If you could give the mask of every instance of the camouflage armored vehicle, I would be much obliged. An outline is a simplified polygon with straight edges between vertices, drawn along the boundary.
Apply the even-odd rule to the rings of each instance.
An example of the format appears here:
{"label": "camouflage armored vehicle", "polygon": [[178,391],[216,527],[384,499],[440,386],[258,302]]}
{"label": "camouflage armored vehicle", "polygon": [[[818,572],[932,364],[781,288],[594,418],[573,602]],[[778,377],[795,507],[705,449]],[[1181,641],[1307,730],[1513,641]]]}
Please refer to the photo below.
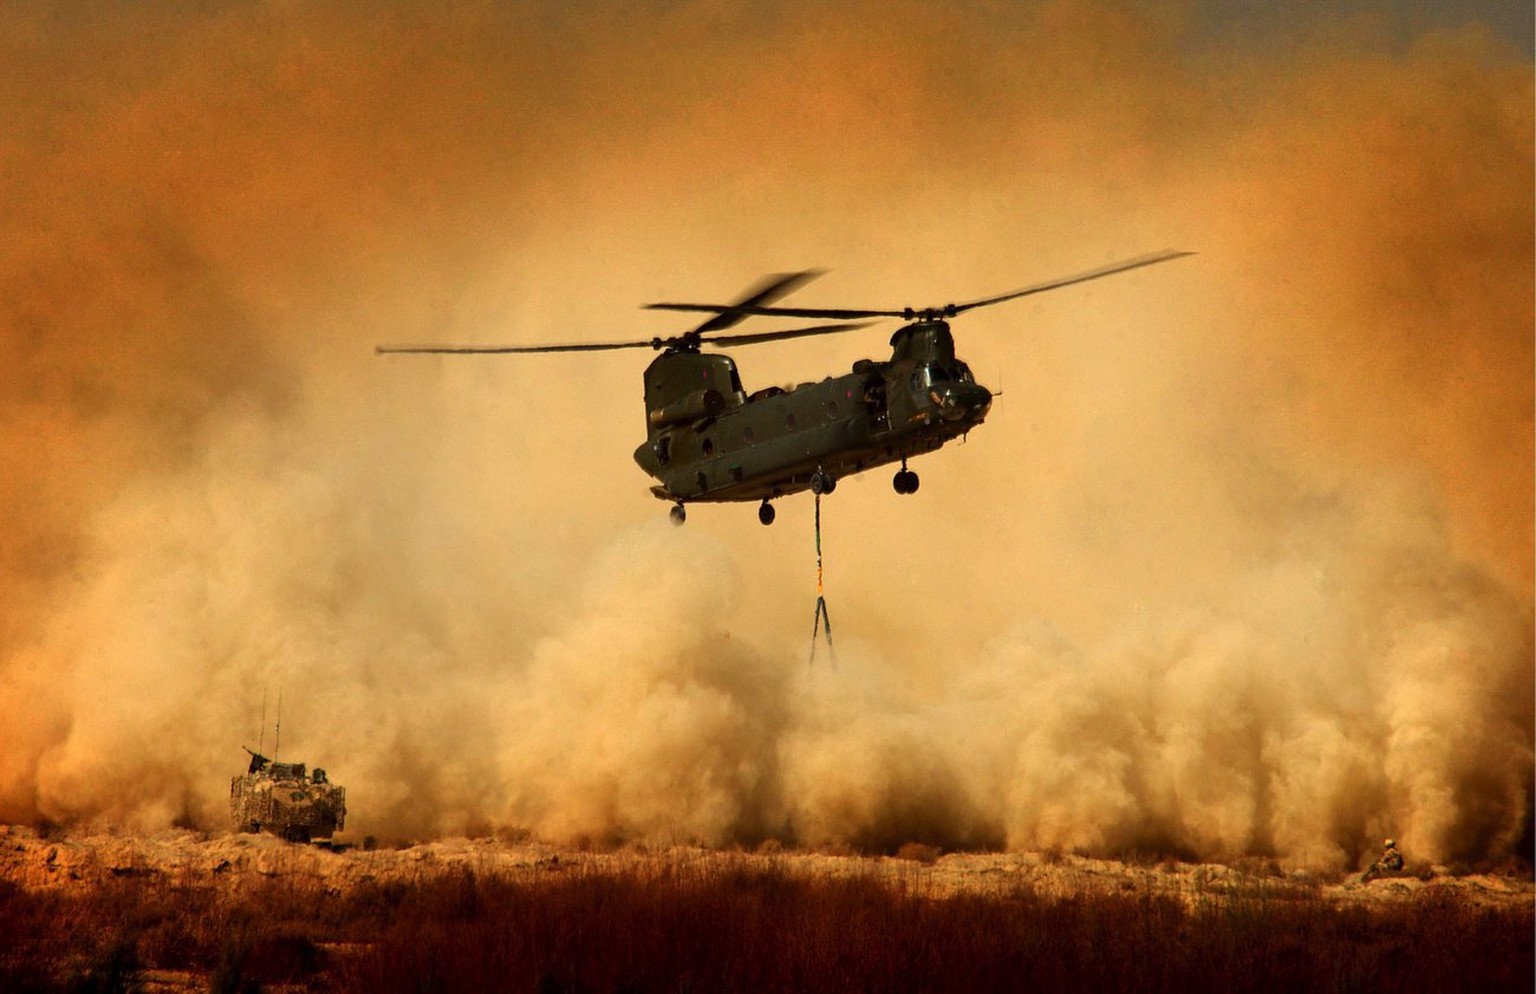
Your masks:
{"label": "camouflage armored vehicle", "polygon": [[232,777],[230,801],[231,816],[237,831],[252,832],[268,831],[290,841],[307,842],[314,838],[328,838],[343,827],[346,812],[344,788],[330,782],[324,770],[317,767],[307,776],[305,764],[277,762],[246,748],[251,757],[247,774]]}

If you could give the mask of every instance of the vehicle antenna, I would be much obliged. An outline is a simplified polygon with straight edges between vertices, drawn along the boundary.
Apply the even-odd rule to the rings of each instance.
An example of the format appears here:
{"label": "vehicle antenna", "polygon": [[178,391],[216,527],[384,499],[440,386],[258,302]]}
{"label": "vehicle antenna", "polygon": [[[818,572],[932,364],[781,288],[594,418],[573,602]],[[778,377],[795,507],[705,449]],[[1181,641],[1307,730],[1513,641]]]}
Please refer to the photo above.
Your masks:
{"label": "vehicle antenna", "polygon": [[275,731],[274,760],[280,753],[280,735],[281,723],[282,701],[282,691],[280,688]]}
{"label": "vehicle antenna", "polygon": [[816,637],[824,627],[826,639],[834,668],[836,667],[835,650],[833,646],[830,619],[824,595],[823,566],[821,543],[820,510],[821,493],[814,494],[815,506],[814,517],[817,572],[816,586],[817,594],[811,649],[808,665],[813,665],[816,654]]}
{"label": "vehicle antenna", "polygon": [[259,732],[258,754],[264,751],[265,716],[267,708],[268,688],[264,688],[262,710]]}

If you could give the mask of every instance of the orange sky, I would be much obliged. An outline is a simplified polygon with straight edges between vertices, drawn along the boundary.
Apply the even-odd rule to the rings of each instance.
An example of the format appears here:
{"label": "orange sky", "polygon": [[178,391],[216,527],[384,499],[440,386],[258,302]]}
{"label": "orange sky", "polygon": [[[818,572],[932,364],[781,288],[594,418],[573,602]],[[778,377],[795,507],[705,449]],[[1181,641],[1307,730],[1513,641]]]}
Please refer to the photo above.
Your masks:
{"label": "orange sky", "polygon": [[[296,743],[354,787],[360,823],[408,833],[514,823],[540,830],[723,839],[783,830],[808,838],[934,838],[1109,849],[1149,838],[1191,851],[1274,850],[1299,858],[1346,859],[1384,827],[1437,855],[1497,851],[1529,822],[1532,555],[1532,72],[1530,59],[1478,25],[1428,27],[1397,38],[1370,18],[1293,26],[1266,45],[1214,43],[1206,9],[1050,3],[966,10],[686,4],[643,16],[619,7],[440,13],[410,6],[108,14],[69,23],[28,6],[0,14],[3,202],[0,446],[0,708],[0,817],[213,824],[264,687],[287,687]],[[375,342],[600,340],[668,333],[676,319],[635,309],[646,300],[728,297],[768,271],[830,267],[795,299],[809,306],[889,307],[979,297],[1170,245],[1197,257],[965,316],[957,325],[962,356],[1005,397],[970,441],[918,462],[923,491],[897,499],[883,475],[849,481],[826,507],[829,600],[845,649],[840,676],[801,673],[811,604],[809,501],[786,501],[772,530],[746,508],[700,508],[682,536],[650,530],[665,514],[628,456],[643,432],[635,358],[376,359]],[[747,388],[817,378],[881,350],[886,330],[738,353]]]}

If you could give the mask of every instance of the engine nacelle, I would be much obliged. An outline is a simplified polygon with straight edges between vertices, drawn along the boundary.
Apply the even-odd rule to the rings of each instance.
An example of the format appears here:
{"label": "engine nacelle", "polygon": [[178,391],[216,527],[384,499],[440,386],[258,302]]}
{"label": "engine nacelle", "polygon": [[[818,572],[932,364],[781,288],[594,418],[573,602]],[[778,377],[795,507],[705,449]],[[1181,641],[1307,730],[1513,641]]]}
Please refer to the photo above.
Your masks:
{"label": "engine nacelle", "polygon": [[648,411],[648,423],[654,427],[660,427],[695,421],[718,416],[725,409],[725,400],[720,391],[712,388],[703,388],[689,393],[659,408]]}

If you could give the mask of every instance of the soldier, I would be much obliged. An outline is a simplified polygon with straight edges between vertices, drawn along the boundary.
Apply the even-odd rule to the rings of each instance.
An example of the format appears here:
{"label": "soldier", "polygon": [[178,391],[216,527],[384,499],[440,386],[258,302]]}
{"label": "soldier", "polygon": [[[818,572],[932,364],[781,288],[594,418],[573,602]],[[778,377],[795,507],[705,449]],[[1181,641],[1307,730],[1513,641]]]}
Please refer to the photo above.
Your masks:
{"label": "soldier", "polygon": [[1384,849],[1380,858],[1372,863],[1361,876],[1361,883],[1368,883],[1380,877],[1397,875],[1403,870],[1404,860],[1393,839],[1389,838],[1384,841]]}
{"label": "soldier", "polygon": [[257,752],[250,750],[246,747],[242,746],[252,758],[248,767],[248,774],[255,774],[260,772],[267,766],[269,762],[268,758]]}

